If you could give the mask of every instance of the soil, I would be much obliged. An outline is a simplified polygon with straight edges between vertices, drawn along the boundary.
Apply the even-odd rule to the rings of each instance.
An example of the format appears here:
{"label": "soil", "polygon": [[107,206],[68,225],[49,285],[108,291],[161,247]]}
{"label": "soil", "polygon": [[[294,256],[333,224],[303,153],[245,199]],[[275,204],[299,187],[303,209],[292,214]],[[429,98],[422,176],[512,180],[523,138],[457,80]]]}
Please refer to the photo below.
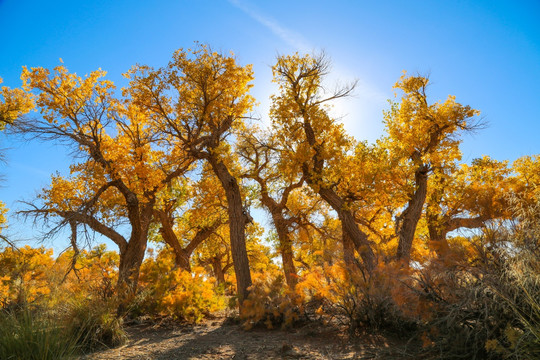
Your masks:
{"label": "soil", "polygon": [[196,325],[181,325],[172,323],[160,324],[137,324],[127,327],[128,339],[126,344],[116,348],[103,350],[83,356],[83,360],[128,359],[132,360],[199,359],[240,359],[244,360],[269,359],[405,359],[404,352],[399,350],[406,346],[406,342],[391,339],[378,335],[365,334],[351,339],[343,326],[335,325],[329,326],[313,323],[287,330],[270,330],[263,328],[258,328],[247,331],[240,325],[231,321],[224,315],[211,319],[207,319]]}

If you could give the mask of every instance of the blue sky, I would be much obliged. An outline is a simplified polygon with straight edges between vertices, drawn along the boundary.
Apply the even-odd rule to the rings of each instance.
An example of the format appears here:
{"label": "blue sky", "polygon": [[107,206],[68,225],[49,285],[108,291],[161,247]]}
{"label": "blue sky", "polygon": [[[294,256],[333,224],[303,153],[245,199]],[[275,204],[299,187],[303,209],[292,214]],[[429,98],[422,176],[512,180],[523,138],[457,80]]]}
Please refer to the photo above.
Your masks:
{"label": "blue sky", "polygon": [[[122,85],[121,74],[137,63],[158,67],[167,64],[174,49],[191,47],[194,41],[210,44],[215,49],[234,52],[241,64],[253,64],[256,78],[252,93],[260,103],[257,113],[264,121],[268,105],[268,98],[273,91],[270,67],[278,53],[324,51],[333,59],[332,81],[359,81],[355,96],[336,105],[335,113],[341,116],[348,131],[358,139],[373,141],[382,134],[382,110],[387,108],[387,99],[394,98],[392,87],[404,69],[411,73],[429,74],[432,82],[430,96],[433,101],[455,94],[458,101],[480,110],[489,127],[463,140],[464,162],[486,154],[502,161],[540,152],[540,99],[540,2],[536,1],[307,1],[203,0],[149,1],[126,0],[104,1],[34,1],[0,0],[0,74],[6,86],[17,87],[21,85],[19,77],[22,65],[50,67],[58,65],[60,57],[70,70],[82,75],[98,68],[108,71],[108,78]],[[0,170],[5,179],[0,190],[0,199],[12,209],[19,209],[18,200],[30,199],[49,182],[51,173],[66,171],[70,158],[65,148],[49,144],[21,141],[3,136],[1,140],[8,161]],[[13,237],[32,237],[37,233],[18,220],[10,219]]]}

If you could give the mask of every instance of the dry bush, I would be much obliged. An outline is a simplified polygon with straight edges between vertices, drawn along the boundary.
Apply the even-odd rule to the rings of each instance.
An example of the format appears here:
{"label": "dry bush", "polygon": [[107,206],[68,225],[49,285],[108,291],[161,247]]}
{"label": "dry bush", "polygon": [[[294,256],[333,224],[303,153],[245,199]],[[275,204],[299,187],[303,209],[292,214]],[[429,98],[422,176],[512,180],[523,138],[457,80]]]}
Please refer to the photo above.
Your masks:
{"label": "dry bush", "polygon": [[140,279],[140,294],[132,300],[130,311],[132,315],[169,316],[175,319],[192,323],[198,322],[210,314],[226,307],[226,299],[216,285],[215,279],[206,275],[203,268],[199,267],[192,268],[192,273],[176,268],[170,254],[165,252],[160,254],[155,258],[148,258],[142,265]]}
{"label": "dry bush", "polygon": [[243,308],[241,316],[242,324],[245,329],[250,329],[255,326],[259,325],[263,325],[270,329],[278,327],[285,328],[290,327],[299,321],[304,319],[304,308],[306,298],[299,292],[289,289],[285,283],[284,277],[280,271],[268,271],[266,272],[253,274],[253,284],[250,288],[248,298],[244,300]]}

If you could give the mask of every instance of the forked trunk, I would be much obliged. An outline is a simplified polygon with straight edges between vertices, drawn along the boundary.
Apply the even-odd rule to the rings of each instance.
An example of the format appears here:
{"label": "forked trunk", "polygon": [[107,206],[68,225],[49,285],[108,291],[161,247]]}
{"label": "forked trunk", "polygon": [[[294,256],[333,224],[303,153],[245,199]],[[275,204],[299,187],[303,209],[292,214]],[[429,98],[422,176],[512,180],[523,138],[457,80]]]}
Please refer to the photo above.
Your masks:
{"label": "forked trunk", "polygon": [[143,261],[147,243],[147,233],[143,236],[139,236],[137,239],[131,238],[124,252],[120,253],[119,271],[117,287],[120,289],[124,289],[130,294],[136,293],[139,276],[139,272]]}
{"label": "forked trunk", "polygon": [[[375,268],[377,261],[367,236],[358,226],[351,211],[346,209],[344,200],[334,191],[328,188],[321,187],[317,190],[321,196],[337,213],[342,225],[342,231],[354,245],[355,249],[359,254],[363,262],[363,265],[367,271],[367,272],[371,274]],[[308,184],[312,185],[309,180],[308,179]],[[342,237],[342,241],[347,241]]]}
{"label": "forked trunk", "polygon": [[178,267],[179,268],[190,273],[192,272],[192,270],[190,264],[190,254],[189,254],[182,249],[180,251],[176,252],[175,253],[175,262]]}
{"label": "forked trunk", "polygon": [[446,237],[446,231],[442,230],[437,226],[433,225],[428,225],[429,236],[430,238],[429,244],[431,249],[435,251],[439,259],[443,258],[448,252],[448,243]]}
{"label": "forked trunk", "polygon": [[[120,248],[120,261],[119,266],[118,289],[127,291],[126,295],[131,295],[136,294],[139,277],[140,268],[143,261],[147,245],[149,228],[152,218],[153,200],[145,205],[140,213],[132,209],[132,215],[137,221],[132,221],[132,229],[130,239],[125,245]],[[138,202],[136,202],[138,210]]]}

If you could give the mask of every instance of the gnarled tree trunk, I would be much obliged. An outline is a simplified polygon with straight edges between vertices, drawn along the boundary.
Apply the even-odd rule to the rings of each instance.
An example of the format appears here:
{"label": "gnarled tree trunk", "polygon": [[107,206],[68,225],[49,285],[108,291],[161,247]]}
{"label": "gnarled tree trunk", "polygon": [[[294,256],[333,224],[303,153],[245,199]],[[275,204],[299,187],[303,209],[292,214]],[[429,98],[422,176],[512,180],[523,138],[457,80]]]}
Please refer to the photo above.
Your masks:
{"label": "gnarled tree trunk", "polygon": [[230,233],[231,252],[237,281],[237,288],[240,307],[240,311],[242,311],[242,305],[249,293],[248,289],[252,284],[248,257],[246,248],[245,231],[246,225],[253,220],[243,208],[242,198],[239,186],[235,177],[231,175],[225,164],[220,160],[210,157],[209,162],[220,181],[225,192],[228,204],[228,210]]}
{"label": "gnarled tree trunk", "polygon": [[409,265],[413,241],[418,222],[421,216],[424,203],[425,203],[427,192],[428,170],[427,166],[423,165],[415,171],[415,182],[416,188],[408,203],[407,207],[399,217],[396,222],[396,233],[398,237],[398,245],[396,259],[402,262],[407,266]]}

